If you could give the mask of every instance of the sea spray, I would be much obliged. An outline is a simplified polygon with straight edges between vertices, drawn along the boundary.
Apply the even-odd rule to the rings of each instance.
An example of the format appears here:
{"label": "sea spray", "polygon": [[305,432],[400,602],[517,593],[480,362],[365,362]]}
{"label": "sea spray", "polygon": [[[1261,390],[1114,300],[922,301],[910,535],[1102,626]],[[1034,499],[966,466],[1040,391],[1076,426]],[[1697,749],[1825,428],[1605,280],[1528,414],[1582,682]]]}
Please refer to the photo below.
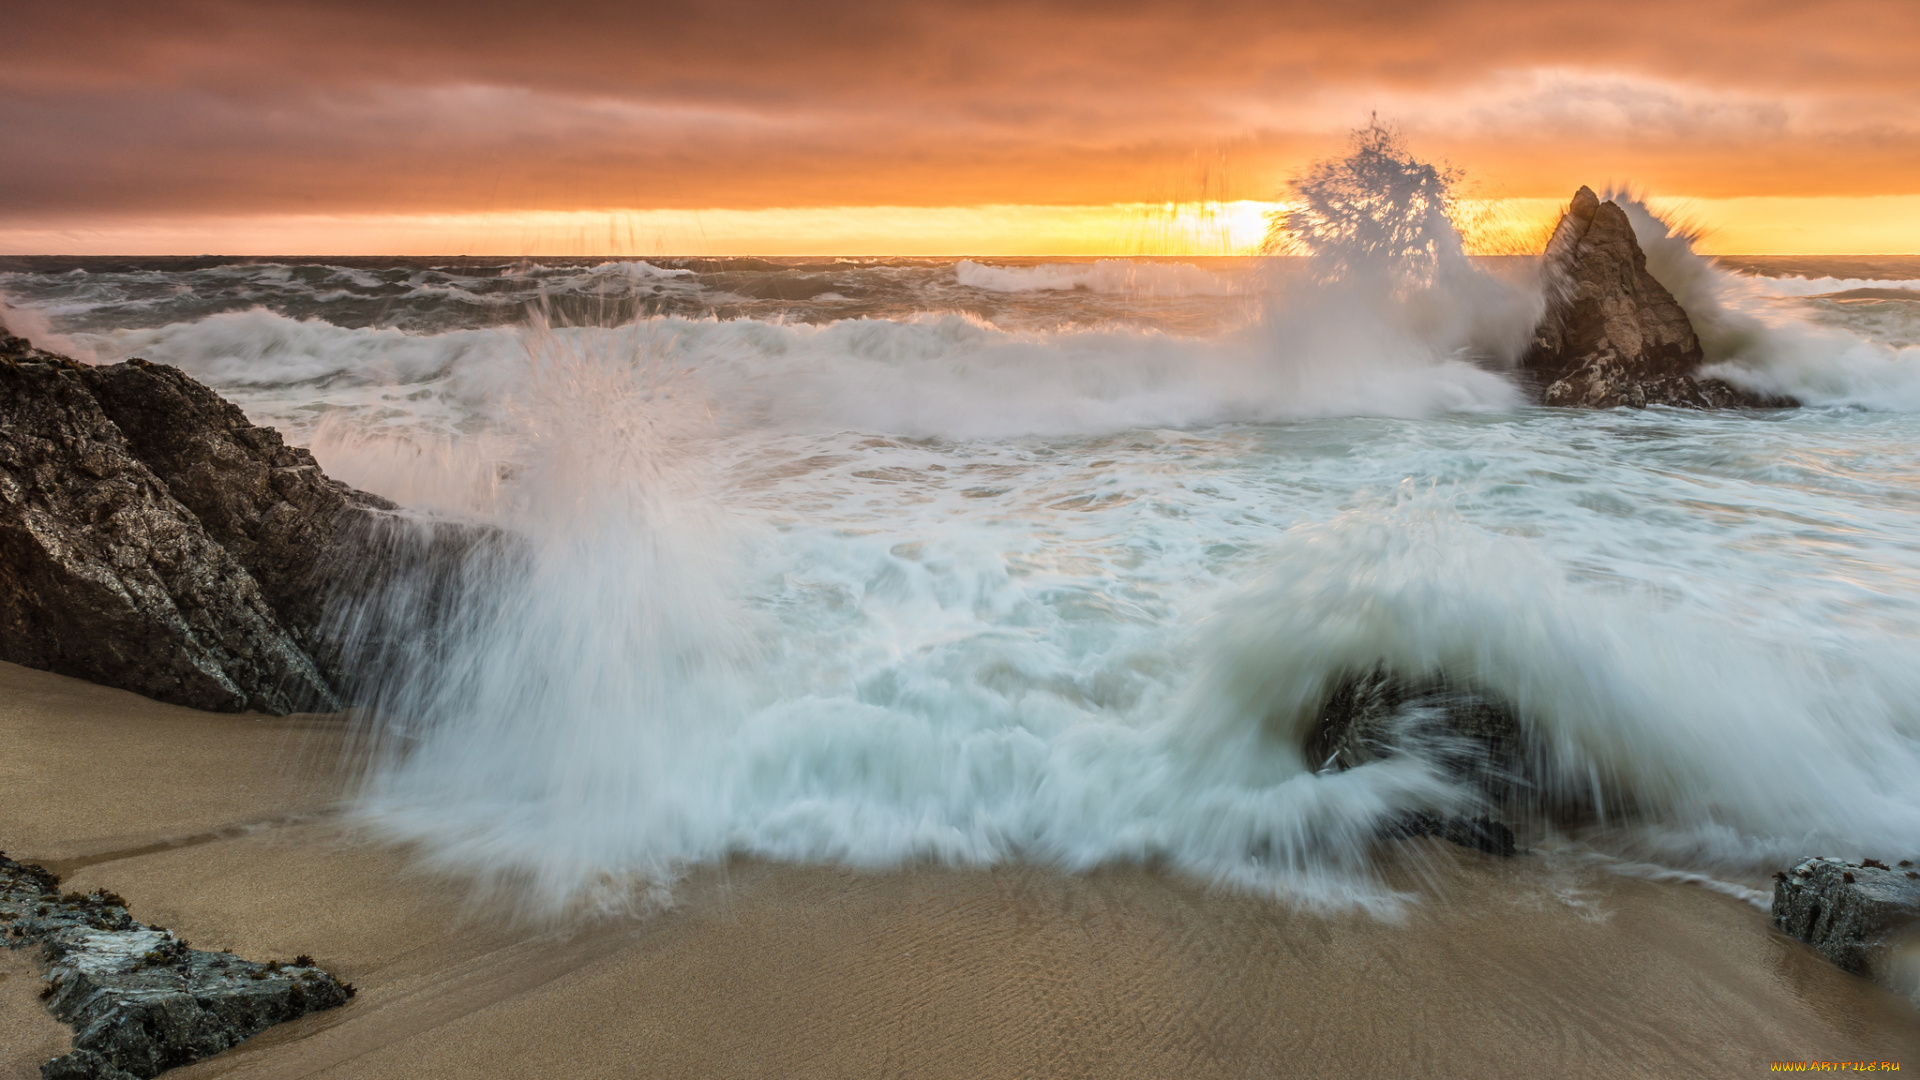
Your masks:
{"label": "sea spray", "polygon": [[[1882,345],[1840,327],[1819,325],[1775,302],[1776,296],[1756,280],[1728,271],[1695,251],[1702,234],[1682,221],[1670,221],[1655,214],[1643,198],[1627,191],[1607,194],[1624,208],[1647,257],[1648,271],[1672,292],[1692,322],[1708,361],[1704,373],[1762,394],[1784,394],[1811,405],[1837,405],[1910,411],[1920,408],[1920,347]],[[1920,293],[1910,302],[1920,307]]]}
{"label": "sea spray", "polygon": [[[1353,134],[1349,155],[1317,163],[1289,184],[1294,208],[1274,216],[1264,248],[1271,253],[1297,256],[1297,263],[1278,261],[1270,273],[1295,279],[1270,288],[1262,339],[1273,364],[1322,384],[1344,376],[1368,388],[1381,384],[1418,385],[1441,373],[1464,391],[1478,371],[1497,372],[1512,368],[1545,307],[1537,283],[1529,276],[1516,281],[1496,275],[1468,258],[1453,219],[1457,174],[1413,158],[1395,131],[1376,123]],[[1455,412],[1492,400],[1508,407],[1518,403],[1518,393],[1499,394],[1488,380],[1436,406]],[[1348,412],[1364,412],[1364,391],[1349,394]]]}
{"label": "sea spray", "polygon": [[1894,676],[1910,646],[1859,635],[1838,652],[1811,647],[1785,621],[1745,627],[1643,593],[1569,589],[1562,571],[1533,544],[1468,527],[1437,492],[1393,499],[1282,535],[1246,594],[1225,605],[1212,628],[1204,672],[1189,689],[1189,710],[1211,743],[1247,745],[1250,740],[1297,747],[1309,739],[1328,694],[1342,680],[1380,667],[1410,677],[1441,677],[1511,704],[1536,752],[1530,803],[1608,833],[1611,843],[1716,866],[1738,865],[1761,851],[1783,857],[1799,845],[1899,847],[1920,827],[1920,805],[1909,780],[1920,768],[1906,676]]}
{"label": "sea spray", "polygon": [[604,871],[666,871],[652,856],[680,853],[688,786],[704,779],[688,769],[740,714],[738,669],[751,646],[727,576],[729,538],[724,518],[700,496],[699,462],[690,452],[706,422],[705,409],[632,338],[588,352],[542,325],[527,334],[527,370],[516,394],[504,405],[503,437],[512,455],[498,467],[512,476],[485,522],[500,539],[470,546],[458,567],[423,567],[423,578],[362,602],[381,608],[420,602],[408,589],[439,592],[416,654],[385,663],[366,695],[385,729],[371,745],[387,759],[376,763],[362,800],[370,820],[399,835],[432,834],[440,858],[530,886],[537,896],[567,896]]}
{"label": "sea spray", "polygon": [[[1766,414],[1574,413],[1522,408],[1503,366],[1540,300],[1528,281],[1460,255],[1430,214],[1413,275],[1204,268],[1239,281],[1235,296],[1174,292],[1188,271],[1047,270],[966,284],[952,262],[727,260],[541,267],[242,267],[7,277],[45,300],[52,324],[110,361],[135,352],[186,368],[315,451],[329,472],[412,505],[391,536],[403,583],[346,606],[367,648],[372,755],[361,820],[546,911],[736,854],[882,868],[929,858],[970,866],[1025,859],[1073,869],[1136,861],[1315,903],[1390,902],[1369,868],[1381,829],[1411,810],[1470,814],[1485,797],[1421,752],[1327,773],[1302,750],[1328,688],[1381,665],[1445,677],[1511,703],[1543,757],[1529,777],[1546,805],[1586,808],[1549,823],[1558,842],[1754,884],[1786,853],[1881,854],[1915,832],[1920,564],[1910,537],[1919,473],[1898,328],[1845,299],[1803,296],[1820,277],[1758,281],[1641,236],[1658,274],[1686,265],[1724,306],[1806,353],[1729,346],[1722,361],[1797,380],[1803,400],[1861,405]],[[590,311],[612,294],[620,317],[581,325],[516,325],[517,310],[545,288]],[[988,288],[1067,281],[1078,273],[1088,289]]]}

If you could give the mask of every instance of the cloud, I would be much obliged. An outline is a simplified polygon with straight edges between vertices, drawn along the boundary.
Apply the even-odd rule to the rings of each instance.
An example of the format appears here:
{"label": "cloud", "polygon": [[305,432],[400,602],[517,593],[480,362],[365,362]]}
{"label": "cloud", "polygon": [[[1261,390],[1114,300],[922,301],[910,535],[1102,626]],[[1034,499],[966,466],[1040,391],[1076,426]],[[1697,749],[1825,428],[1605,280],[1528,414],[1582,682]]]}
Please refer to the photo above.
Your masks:
{"label": "cloud", "polygon": [[536,7],[500,3],[159,0],[30,8],[8,16],[9,63],[0,67],[0,140],[16,163],[0,176],[0,205],[11,215],[121,211],[302,213],[1026,203],[1091,204],[1180,197],[1203,171],[1217,198],[1266,198],[1301,161],[1330,152],[1372,109],[1403,125],[1419,149],[1455,160],[1506,195],[1558,195],[1580,182],[1631,178],[1657,189],[1712,197],[1920,192],[1920,66],[1911,62],[1920,6],[1888,3],[1512,3],[1375,0],[1344,4],[1208,3],[785,3],[733,0],[674,5],[588,1]]}

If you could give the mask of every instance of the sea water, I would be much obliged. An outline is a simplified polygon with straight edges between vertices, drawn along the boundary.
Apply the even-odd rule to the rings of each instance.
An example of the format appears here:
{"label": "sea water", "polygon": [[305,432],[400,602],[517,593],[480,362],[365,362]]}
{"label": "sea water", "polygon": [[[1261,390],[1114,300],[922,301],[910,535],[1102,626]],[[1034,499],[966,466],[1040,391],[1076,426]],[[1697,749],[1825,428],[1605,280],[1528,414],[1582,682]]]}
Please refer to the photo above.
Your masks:
{"label": "sea water", "polygon": [[1145,864],[1311,902],[1380,902],[1368,857],[1381,826],[1409,810],[1476,813],[1479,796],[1417,753],[1326,772],[1301,747],[1337,681],[1380,665],[1467,682],[1514,704],[1551,766],[1533,781],[1592,803],[1579,825],[1528,840],[1748,884],[1800,854],[1911,856],[1920,826],[1920,260],[1709,262],[1632,203],[1650,266],[1689,308],[1717,373],[1807,403],[1791,411],[1551,410],[1529,406],[1510,369],[1544,303],[1534,262],[1444,256],[1411,278],[1325,275],[1303,259],[11,260],[0,280],[11,325],[90,362],[137,356],[182,367],[316,455],[331,476],[401,502],[411,515],[486,524],[513,536],[523,556],[466,576],[451,631],[375,690],[385,739],[355,805],[362,821],[439,859],[565,902],[610,882],[668,882],[687,868],[739,854],[880,868],[914,861]]}

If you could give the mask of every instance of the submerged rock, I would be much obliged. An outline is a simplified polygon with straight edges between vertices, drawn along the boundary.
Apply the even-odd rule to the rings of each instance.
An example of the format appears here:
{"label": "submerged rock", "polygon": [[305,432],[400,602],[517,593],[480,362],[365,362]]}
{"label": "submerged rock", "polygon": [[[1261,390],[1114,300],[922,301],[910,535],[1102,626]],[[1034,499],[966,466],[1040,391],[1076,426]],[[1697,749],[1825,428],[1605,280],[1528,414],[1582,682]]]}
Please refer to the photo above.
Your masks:
{"label": "submerged rock", "polygon": [[220,1052],[279,1022],[346,1003],[354,990],[302,956],[290,964],[250,962],[228,954],[194,950],[167,931],[134,921],[120,898],[109,893],[60,895],[57,879],[40,868],[24,865],[0,855],[0,940],[13,948],[39,946],[46,968],[42,997],[51,1013],[74,1029],[73,1051],[42,1065],[42,1080],[141,1080]]}
{"label": "submerged rock", "polygon": [[1870,859],[1858,864],[1818,856],[1804,860],[1790,871],[1776,874],[1771,913],[1774,926],[1812,947],[1843,970],[1872,979],[1920,1005],[1920,870],[1907,860],[1893,867]]}
{"label": "submerged rock", "polygon": [[[1526,758],[1521,723],[1510,706],[1496,698],[1437,676],[1409,678],[1381,668],[1339,682],[1322,707],[1321,716],[1304,749],[1309,761],[1322,771],[1348,769],[1408,751],[1423,753],[1458,778],[1480,789],[1490,807],[1512,808],[1524,802]],[[1473,849],[1504,856],[1515,853],[1514,834],[1509,826],[1487,815],[1472,818],[1414,812],[1388,825],[1383,832],[1390,838],[1436,836]]]}
{"label": "submerged rock", "polygon": [[1582,186],[1559,221],[1544,253],[1549,304],[1522,363],[1523,370],[1537,382],[1543,404],[1587,408],[1660,405],[1692,408],[1793,406],[1795,401],[1752,394],[1717,380],[1696,377],[1705,356],[1687,315],[1668,290],[1652,277],[1624,210]]}

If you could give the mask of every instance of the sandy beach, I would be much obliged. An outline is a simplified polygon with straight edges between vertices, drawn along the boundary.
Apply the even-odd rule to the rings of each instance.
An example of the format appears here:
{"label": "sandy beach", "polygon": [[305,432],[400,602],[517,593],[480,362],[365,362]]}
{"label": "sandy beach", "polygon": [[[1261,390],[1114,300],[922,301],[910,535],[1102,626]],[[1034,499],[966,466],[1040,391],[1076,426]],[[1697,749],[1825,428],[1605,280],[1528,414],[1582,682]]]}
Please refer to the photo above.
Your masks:
{"label": "sandy beach", "polygon": [[[1771,1059],[1920,1060],[1920,1019],[1902,1002],[1773,931],[1753,905],[1693,885],[1640,881],[1537,855],[1503,862],[1428,841],[1401,845],[1388,872],[1418,898],[1403,921],[1311,913],[1132,866],[1077,877],[1041,867],[920,868],[880,873],[739,861],[694,872],[662,912],[560,925],[532,925],[475,899],[469,884],[417,870],[407,852],[359,837],[338,809],[343,721],[325,716],[262,719],[204,714],[12,665],[1,665],[0,843],[13,856],[55,868],[72,888],[120,891],[139,920],[171,927],[195,944],[264,959],[308,953],[361,990],[349,1006],[279,1027],[222,1056],[177,1072],[182,1077],[1074,1076],[1433,1075],[1735,1076],[1763,1072]],[[39,1010],[31,961],[16,952],[0,967],[1,1076],[26,1078],[65,1044],[65,1030]]]}

